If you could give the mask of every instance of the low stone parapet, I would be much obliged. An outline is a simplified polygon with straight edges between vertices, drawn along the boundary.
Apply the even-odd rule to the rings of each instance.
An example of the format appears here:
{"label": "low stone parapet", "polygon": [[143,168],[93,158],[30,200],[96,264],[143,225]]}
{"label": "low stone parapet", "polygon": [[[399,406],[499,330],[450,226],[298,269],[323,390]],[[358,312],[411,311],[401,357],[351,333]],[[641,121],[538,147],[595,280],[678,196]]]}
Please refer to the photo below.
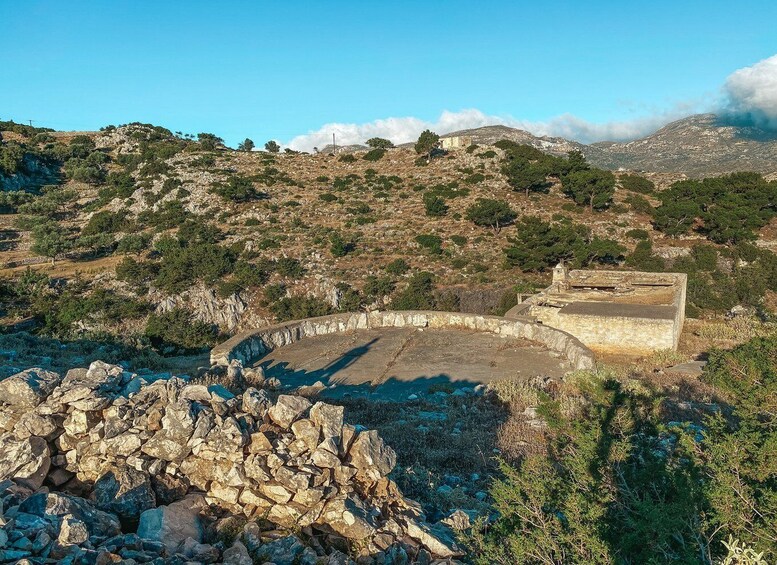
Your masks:
{"label": "low stone parapet", "polygon": [[211,350],[211,363],[215,365],[227,365],[233,360],[239,360],[246,366],[273,350],[309,337],[377,328],[406,328],[453,329],[471,330],[524,339],[539,343],[560,354],[567,359],[575,370],[592,368],[595,362],[593,353],[575,337],[563,331],[527,320],[518,320],[495,316],[433,311],[375,311],[371,312],[345,313],[282,323],[240,333]]}

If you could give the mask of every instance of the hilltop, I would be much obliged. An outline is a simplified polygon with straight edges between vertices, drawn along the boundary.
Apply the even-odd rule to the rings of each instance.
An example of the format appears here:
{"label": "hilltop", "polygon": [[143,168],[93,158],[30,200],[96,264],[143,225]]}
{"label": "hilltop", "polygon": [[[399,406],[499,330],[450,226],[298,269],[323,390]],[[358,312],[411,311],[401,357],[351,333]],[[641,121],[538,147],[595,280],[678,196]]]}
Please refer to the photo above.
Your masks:
{"label": "hilltop", "polygon": [[659,173],[684,173],[694,176],[701,176],[746,170],[767,173],[777,173],[777,133],[752,126],[739,125],[715,114],[702,114],[687,117],[671,123],[643,138],[628,142],[601,142],[587,145],[557,137],[536,136],[526,131],[499,125],[456,131],[445,136],[471,136],[475,143],[489,145],[501,139],[508,139],[517,143],[526,144],[547,152],[560,155],[572,150],[581,150],[590,162],[600,167],[616,170],[620,169]]}

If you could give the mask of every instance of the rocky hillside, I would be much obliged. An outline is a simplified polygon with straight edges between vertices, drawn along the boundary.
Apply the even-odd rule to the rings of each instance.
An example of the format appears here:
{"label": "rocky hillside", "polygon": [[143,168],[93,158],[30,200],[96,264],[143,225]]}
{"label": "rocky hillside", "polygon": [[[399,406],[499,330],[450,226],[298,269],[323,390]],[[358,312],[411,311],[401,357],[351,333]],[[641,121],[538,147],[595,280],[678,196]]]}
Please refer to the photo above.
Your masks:
{"label": "rocky hillside", "polygon": [[777,173],[777,133],[754,127],[737,125],[713,114],[701,114],[678,120],[641,139],[623,143],[603,142],[586,145],[555,137],[539,137],[525,131],[504,126],[491,126],[455,132],[446,135],[460,135],[471,136],[476,144],[492,144],[501,139],[507,139],[532,146],[554,154],[562,154],[574,149],[581,150],[590,162],[599,167],[661,173],[684,173],[697,176],[748,170],[764,173]]}

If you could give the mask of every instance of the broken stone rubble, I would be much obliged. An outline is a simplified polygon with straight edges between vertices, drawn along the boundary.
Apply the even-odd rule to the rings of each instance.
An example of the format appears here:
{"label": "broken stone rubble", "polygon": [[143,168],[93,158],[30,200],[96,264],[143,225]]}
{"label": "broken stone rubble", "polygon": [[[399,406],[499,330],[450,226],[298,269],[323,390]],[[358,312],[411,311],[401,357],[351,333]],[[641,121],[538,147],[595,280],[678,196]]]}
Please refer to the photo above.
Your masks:
{"label": "broken stone rubble", "polygon": [[[137,386],[137,376],[118,367],[97,361],[87,369],[72,369],[64,376],[32,368],[1,382],[6,392],[0,400],[14,399],[0,408],[0,497],[5,522],[0,537],[0,562],[104,562],[243,562],[246,554],[282,563],[284,550],[299,562],[352,563],[341,550],[356,551],[365,563],[420,562],[430,562],[431,557],[449,559],[460,554],[449,526],[427,524],[418,504],[405,498],[388,476],[397,457],[375,431],[360,430],[343,422],[343,408],[284,394],[273,403],[266,391],[250,388],[237,397],[219,385],[190,384],[176,377]],[[240,534],[234,544],[205,544],[205,527],[224,513],[241,517],[252,534]],[[271,542],[256,523],[332,541],[314,550],[295,536]]]}

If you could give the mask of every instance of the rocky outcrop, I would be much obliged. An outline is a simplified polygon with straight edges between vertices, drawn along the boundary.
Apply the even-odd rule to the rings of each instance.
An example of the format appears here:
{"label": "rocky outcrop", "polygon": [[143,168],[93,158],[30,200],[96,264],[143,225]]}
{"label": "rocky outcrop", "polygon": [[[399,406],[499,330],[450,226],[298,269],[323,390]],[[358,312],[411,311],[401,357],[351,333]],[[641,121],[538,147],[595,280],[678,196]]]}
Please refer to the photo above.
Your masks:
{"label": "rocky outcrop", "polygon": [[[399,552],[411,559],[432,555],[447,559],[459,553],[445,524],[428,525],[418,504],[403,497],[389,476],[397,457],[376,432],[360,429],[344,422],[343,409],[320,402],[314,404],[301,396],[280,395],[274,402],[265,390],[249,389],[237,397],[219,385],[191,384],[177,377],[137,386],[139,377],[116,366],[95,362],[87,369],[72,369],[62,379],[56,374],[35,369],[24,371],[0,383],[7,393],[0,401],[13,400],[0,409],[0,489],[7,542],[0,545],[0,562],[32,557],[73,563],[88,553],[87,562],[128,559],[144,562],[155,558],[237,563],[268,555],[276,564],[285,544],[270,545],[256,521],[291,531],[302,531],[333,542],[317,552],[293,537],[285,542],[300,562],[316,563],[318,558],[330,558],[337,543],[388,564],[385,556]],[[225,513],[249,521],[239,539],[229,547],[205,544],[206,525]]]}

